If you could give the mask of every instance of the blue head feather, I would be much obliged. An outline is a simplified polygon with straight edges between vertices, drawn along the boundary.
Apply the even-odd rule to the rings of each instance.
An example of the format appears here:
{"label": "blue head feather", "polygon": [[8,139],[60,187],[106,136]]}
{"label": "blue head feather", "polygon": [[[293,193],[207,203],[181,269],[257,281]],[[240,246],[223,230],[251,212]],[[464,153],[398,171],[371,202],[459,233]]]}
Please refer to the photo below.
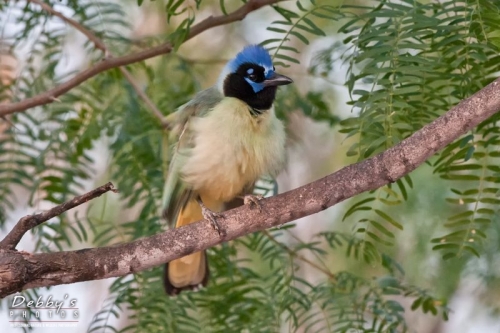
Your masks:
{"label": "blue head feather", "polygon": [[272,60],[267,50],[263,47],[259,45],[249,45],[239,52],[233,60],[231,60],[229,64],[231,72],[236,72],[239,66],[245,63],[253,63],[262,66],[266,71],[273,70]]}
{"label": "blue head feather", "polygon": [[[274,73],[274,69],[271,57],[268,51],[263,47],[259,45],[250,45],[245,47],[242,51],[237,54],[235,58],[228,63],[227,67],[230,73],[235,73],[240,66],[245,63],[252,63],[260,66],[264,68],[264,72],[265,78],[270,78]],[[250,80],[246,79],[248,83],[252,86],[254,92],[258,92],[262,90],[265,86],[261,83],[257,83]]]}

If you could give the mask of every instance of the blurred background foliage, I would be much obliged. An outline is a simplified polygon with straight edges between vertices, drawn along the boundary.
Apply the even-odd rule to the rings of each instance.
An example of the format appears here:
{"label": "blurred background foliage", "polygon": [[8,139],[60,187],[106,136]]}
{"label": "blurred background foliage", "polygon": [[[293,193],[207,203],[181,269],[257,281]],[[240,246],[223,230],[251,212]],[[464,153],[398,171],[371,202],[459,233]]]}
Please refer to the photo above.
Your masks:
{"label": "blurred background foliage", "polygon": [[[26,291],[31,299],[64,288],[86,305],[78,331],[181,332],[496,332],[500,329],[499,184],[500,133],[495,116],[449,146],[411,174],[390,185],[352,199],[328,211],[273,230],[252,234],[210,249],[211,281],[203,290],[169,299],[162,291],[161,267],[117,279]],[[500,23],[500,1],[334,0],[285,1],[250,14],[243,22],[212,29],[183,44],[190,26],[209,15],[232,12],[244,3],[240,0],[84,1],[65,0],[46,3],[94,32],[116,56],[143,50],[170,40],[177,47],[174,53],[127,66],[139,86],[166,116],[188,100],[197,92],[214,84],[224,63],[248,43],[261,43],[269,49],[278,69],[296,80],[295,84],[279,90],[276,111],[287,124],[289,164],[278,180],[263,179],[258,190],[270,195],[294,188],[393,146],[493,80],[499,73]],[[168,132],[118,69],[97,75],[50,104],[7,116],[0,124],[0,224],[4,235],[21,216],[56,205],[109,180],[120,190],[119,196],[108,195],[41,225],[23,240],[19,249],[46,252],[115,244],[158,233],[166,228],[158,210],[167,171]],[[31,2],[0,2],[0,103],[18,101],[46,91],[103,58],[104,54],[80,33]],[[4,299],[2,313],[8,306]]]}

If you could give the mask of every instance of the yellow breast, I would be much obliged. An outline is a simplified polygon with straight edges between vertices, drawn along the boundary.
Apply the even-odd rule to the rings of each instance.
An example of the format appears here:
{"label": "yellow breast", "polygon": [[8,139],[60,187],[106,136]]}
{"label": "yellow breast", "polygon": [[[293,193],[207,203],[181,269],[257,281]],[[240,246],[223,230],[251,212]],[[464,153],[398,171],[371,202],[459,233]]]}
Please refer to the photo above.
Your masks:
{"label": "yellow breast", "polygon": [[188,157],[181,171],[182,177],[192,188],[204,196],[209,196],[215,200],[228,201],[241,193],[245,187],[252,184],[260,177],[265,174],[276,175],[284,165],[285,145],[285,135],[283,125],[276,117],[273,108],[258,116],[251,116],[247,104],[235,98],[224,98],[219,104],[205,116],[193,118],[190,122],[189,129],[193,135],[193,147],[185,153]]}

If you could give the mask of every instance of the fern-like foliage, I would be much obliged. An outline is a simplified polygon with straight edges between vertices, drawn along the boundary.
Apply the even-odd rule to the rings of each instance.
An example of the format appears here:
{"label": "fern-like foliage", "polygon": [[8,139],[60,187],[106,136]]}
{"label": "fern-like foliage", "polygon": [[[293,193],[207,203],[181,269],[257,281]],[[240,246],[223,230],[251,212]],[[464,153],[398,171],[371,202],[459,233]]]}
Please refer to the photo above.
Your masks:
{"label": "fern-like foliage", "polygon": [[495,146],[499,144],[498,139],[498,130],[494,118],[479,126],[477,135],[471,134],[447,147],[441,156],[436,162],[436,170],[442,178],[456,182],[458,188],[451,188],[452,196],[446,199],[448,203],[457,206],[457,211],[449,217],[444,226],[452,231],[431,241],[437,244],[433,248],[444,250],[443,258],[447,259],[462,255],[467,252],[479,257],[490,225],[496,214],[496,208],[500,202],[498,195],[498,174],[500,170],[496,162],[500,155]]}
{"label": "fern-like foliage", "polygon": [[[342,59],[349,65],[347,84],[352,97],[353,111],[356,115],[341,122],[342,129],[351,143],[346,155],[362,159],[367,158],[394,145],[491,81],[500,60],[494,36],[490,38],[497,24],[493,18],[500,18],[497,4],[487,1],[467,2],[443,1],[436,3],[425,3],[406,0],[402,1],[383,1],[376,7],[345,6],[344,15],[349,19],[339,30],[347,36],[344,41],[347,47]],[[443,249],[445,258],[450,258],[467,252],[479,255],[480,244],[486,235],[484,227],[495,213],[488,205],[494,205],[496,189],[488,184],[494,174],[492,162],[488,157],[495,149],[495,117],[469,135],[446,148],[434,164],[434,169],[442,178],[455,182],[451,189],[458,197],[448,199],[448,202],[463,206],[469,204],[471,208],[459,214],[452,214],[446,226],[452,228],[452,232],[433,240],[435,249]],[[373,192],[351,206],[343,218],[360,216],[355,231],[370,249],[375,245],[389,246],[393,244],[395,230],[402,229],[405,223],[395,219],[390,212],[407,199],[414,182],[409,175],[395,183]],[[333,50],[329,48],[316,58],[316,68],[325,68],[331,60]],[[464,181],[471,185],[463,190],[461,185]],[[482,223],[483,228],[478,228],[475,222]]]}
{"label": "fern-like foliage", "polygon": [[272,22],[266,30],[277,33],[277,38],[269,39],[260,44],[267,46],[272,55],[274,60],[274,64],[285,67],[289,67],[289,63],[300,63],[296,56],[300,53],[297,48],[291,46],[291,40],[295,38],[305,45],[309,45],[309,38],[306,36],[326,36],[324,30],[317,25],[311,18],[333,21],[342,17],[338,7],[327,4],[317,4],[315,0],[310,0],[310,4],[306,1],[295,1],[296,10],[294,11],[277,6],[273,7],[276,11],[283,19]]}

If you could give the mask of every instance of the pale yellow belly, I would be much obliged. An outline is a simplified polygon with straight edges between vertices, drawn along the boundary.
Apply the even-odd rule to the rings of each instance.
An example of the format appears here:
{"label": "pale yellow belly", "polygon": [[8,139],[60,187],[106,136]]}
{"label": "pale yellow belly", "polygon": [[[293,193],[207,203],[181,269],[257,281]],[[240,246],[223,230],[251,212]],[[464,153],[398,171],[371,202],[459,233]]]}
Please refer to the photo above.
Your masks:
{"label": "pale yellow belly", "polygon": [[199,193],[215,200],[228,201],[241,194],[245,188],[252,184],[260,177],[265,174],[276,175],[284,165],[284,155],[285,135],[282,123],[275,117],[274,110],[270,110],[257,117],[251,116],[246,105],[242,102],[234,98],[226,98],[204,118],[195,118],[190,125],[194,135],[193,139],[194,147],[189,149],[188,158],[181,172],[184,181]]}

